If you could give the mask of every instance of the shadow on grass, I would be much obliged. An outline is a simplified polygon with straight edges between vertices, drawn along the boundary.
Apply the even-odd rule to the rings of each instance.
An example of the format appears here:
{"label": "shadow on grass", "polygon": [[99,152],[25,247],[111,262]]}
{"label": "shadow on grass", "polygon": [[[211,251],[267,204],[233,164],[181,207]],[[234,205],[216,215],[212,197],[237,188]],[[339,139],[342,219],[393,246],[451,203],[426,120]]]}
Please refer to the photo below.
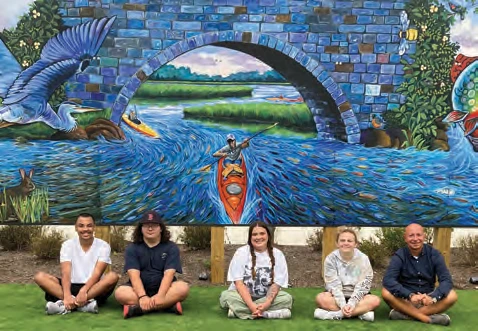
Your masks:
{"label": "shadow on grass", "polygon": [[[169,313],[156,313],[123,321],[122,314],[122,308],[112,297],[105,306],[101,307],[98,316],[75,312],[71,314],[59,316],[45,316],[44,311],[44,300],[42,291],[34,285],[0,284],[0,297],[3,298],[0,319],[0,330],[97,330],[153,330],[159,328],[163,330],[226,330],[230,331],[239,330],[329,330],[391,330],[396,331],[407,330],[445,330],[442,326],[434,326],[408,321],[388,321],[388,307],[383,302],[376,312],[376,319],[374,323],[360,321],[356,319],[343,321],[318,321],[313,319],[314,303],[315,295],[323,289],[315,288],[299,288],[287,290],[294,296],[294,305],[291,320],[269,320],[247,321],[235,319],[228,319],[225,312],[220,309],[218,299],[221,292],[226,288],[218,287],[203,288],[193,287],[189,297],[183,304],[184,316],[179,316]],[[468,330],[470,326],[478,324],[478,315],[475,308],[478,301],[478,291],[458,291],[459,301],[449,312],[453,324],[447,330]]]}

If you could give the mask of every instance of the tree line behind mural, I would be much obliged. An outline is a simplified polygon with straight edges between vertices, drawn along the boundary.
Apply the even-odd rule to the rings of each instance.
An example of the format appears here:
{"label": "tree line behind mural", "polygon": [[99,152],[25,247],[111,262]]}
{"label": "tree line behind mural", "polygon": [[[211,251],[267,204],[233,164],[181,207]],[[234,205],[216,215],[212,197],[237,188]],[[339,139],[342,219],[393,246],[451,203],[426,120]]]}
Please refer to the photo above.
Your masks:
{"label": "tree line behind mural", "polygon": [[[478,80],[476,59],[457,55],[460,46],[450,40],[450,28],[470,10],[476,10],[474,0],[461,7],[427,0],[413,0],[407,3],[405,11],[411,23],[402,23],[401,43],[416,43],[416,51],[410,55],[405,51],[401,61],[404,65],[404,81],[395,92],[400,93],[404,98],[398,107],[386,111],[371,124],[379,123],[376,128],[400,142],[396,147],[401,149],[414,147],[410,151],[435,150],[450,151],[446,130],[452,122],[461,126],[474,148],[478,151],[478,135],[475,102],[475,85],[469,85]],[[290,156],[281,157],[271,152],[270,158],[262,158],[254,168],[260,177],[260,167],[267,163],[294,170],[304,178],[313,176],[315,185],[327,187],[327,192],[311,190],[311,195],[330,194],[333,202],[334,194],[350,194],[350,202],[342,204],[338,201],[315,213],[309,213],[307,209],[315,209],[315,199],[301,201],[293,198],[299,189],[286,180],[291,189],[269,185],[258,178],[258,185],[262,185],[256,198],[260,202],[254,206],[261,211],[254,213],[260,217],[264,213],[261,209],[274,210],[266,220],[272,223],[304,225],[304,223],[294,223],[280,216],[281,209],[287,206],[303,218],[312,217],[311,221],[305,225],[340,223],[348,217],[345,210],[352,205],[359,210],[367,209],[371,218],[355,217],[353,223],[368,225],[394,225],[386,220],[390,215],[382,215],[378,207],[385,196],[399,207],[411,202],[421,203],[419,199],[431,197],[425,194],[406,197],[408,188],[398,185],[396,190],[404,192],[398,195],[370,193],[360,188],[349,186],[364,184],[364,180],[382,180],[387,164],[394,163],[394,157],[388,155],[383,158],[384,165],[378,165],[368,179],[366,172],[372,165],[357,164],[358,170],[351,171],[340,165],[336,150],[327,154],[331,162],[328,167],[314,165],[314,154],[305,143],[297,152],[298,158]],[[66,29],[58,12],[58,0],[36,0],[28,13],[22,16],[15,28],[1,32],[0,37],[25,70],[40,58],[42,48],[49,39]],[[35,183],[33,175],[38,171],[20,168],[16,186],[4,186],[0,201],[0,222],[8,220],[29,223],[48,220],[52,198],[48,188]],[[441,208],[447,211],[443,214],[420,212],[410,214],[425,223],[428,215],[438,224],[475,226],[478,219],[478,205],[475,197],[454,195],[453,179],[464,180],[460,174],[448,173],[437,179],[446,183],[442,187],[433,189],[439,196],[439,200],[430,202],[427,208],[437,210]],[[189,68],[166,64],[148,78],[154,81],[224,82],[250,82],[285,83],[284,79],[277,71],[237,73],[226,77],[193,73]],[[95,114],[80,116],[78,122],[84,128],[99,118],[108,119],[112,110],[106,109]],[[411,169],[400,169],[399,178],[420,188],[429,185],[426,178],[408,179],[407,175],[414,175]],[[49,101],[54,109],[67,99],[63,85],[54,92]],[[11,127],[0,136],[14,138],[21,143],[28,142],[29,136],[20,136],[18,128]],[[453,208],[467,209],[466,219],[453,214]],[[176,224],[185,224],[187,216],[174,214],[170,221],[181,220]],[[405,32],[413,28],[417,33],[413,40],[407,40]],[[93,204],[97,214],[101,214],[101,199],[97,198]],[[204,175],[193,179],[198,185],[207,180]],[[163,163],[167,153],[162,153],[155,162]],[[453,201],[453,206],[445,205],[443,195]],[[327,216],[315,223],[314,218],[321,213]],[[351,153],[347,152],[342,161],[346,162]],[[178,190],[174,188],[170,193],[173,197]],[[299,157],[309,157],[306,163]],[[407,157],[405,151],[398,159]],[[246,153],[255,153],[251,147]],[[154,196],[154,192],[148,192],[148,197]],[[268,195],[277,197],[268,201]],[[342,192],[335,192],[340,185]],[[212,148],[207,145],[207,153]],[[181,146],[176,151],[181,153]]]}

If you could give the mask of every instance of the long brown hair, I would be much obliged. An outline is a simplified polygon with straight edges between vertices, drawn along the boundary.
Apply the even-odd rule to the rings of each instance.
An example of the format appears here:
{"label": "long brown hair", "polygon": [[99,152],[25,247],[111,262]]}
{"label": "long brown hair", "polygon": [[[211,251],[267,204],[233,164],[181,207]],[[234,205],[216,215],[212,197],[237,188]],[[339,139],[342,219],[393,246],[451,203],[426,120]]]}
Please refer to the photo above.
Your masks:
{"label": "long brown hair", "polygon": [[273,254],[273,248],[272,244],[273,240],[270,230],[265,223],[260,221],[256,221],[250,225],[249,229],[248,240],[248,244],[250,248],[250,252],[252,260],[252,278],[255,279],[256,275],[255,267],[256,263],[256,257],[252,243],[252,233],[255,227],[260,227],[265,229],[268,235],[267,248],[268,254],[270,258],[272,266],[271,271],[271,284],[275,283],[274,282],[274,274],[275,262],[275,258]]}
{"label": "long brown hair", "polygon": [[[142,231],[142,224],[137,224],[137,225],[132,235],[132,239],[133,243],[143,243],[144,239]],[[162,221],[158,224],[160,225],[161,233],[160,243],[166,243],[170,241],[170,233],[167,229],[164,223]]]}

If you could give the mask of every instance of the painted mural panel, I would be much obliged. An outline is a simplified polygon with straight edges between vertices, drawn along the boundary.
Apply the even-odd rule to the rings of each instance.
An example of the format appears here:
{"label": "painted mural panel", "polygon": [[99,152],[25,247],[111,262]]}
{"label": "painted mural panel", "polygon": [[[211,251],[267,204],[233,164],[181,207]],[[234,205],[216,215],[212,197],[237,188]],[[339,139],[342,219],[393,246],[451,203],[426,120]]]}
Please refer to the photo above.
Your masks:
{"label": "painted mural panel", "polygon": [[155,209],[172,225],[204,224],[243,225],[259,219],[274,225],[320,225],[397,226],[414,221],[430,226],[478,226],[478,201],[474,193],[478,185],[478,114],[476,98],[478,52],[473,31],[477,26],[476,1],[265,1],[162,1],[136,0],[82,1],[36,0],[9,4],[0,18],[0,130],[0,224],[36,223],[69,224],[79,212],[90,212],[106,224],[131,224],[147,209]]}

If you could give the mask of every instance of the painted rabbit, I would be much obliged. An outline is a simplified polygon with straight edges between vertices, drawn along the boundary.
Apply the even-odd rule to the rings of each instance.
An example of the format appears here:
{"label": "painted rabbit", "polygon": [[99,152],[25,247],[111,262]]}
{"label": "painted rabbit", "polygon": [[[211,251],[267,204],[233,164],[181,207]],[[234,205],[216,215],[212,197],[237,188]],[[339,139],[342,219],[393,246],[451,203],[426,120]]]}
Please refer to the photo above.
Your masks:
{"label": "painted rabbit", "polygon": [[[36,187],[32,179],[34,173],[34,169],[30,170],[27,177],[26,173],[24,169],[19,169],[21,177],[21,183],[16,186],[10,187],[5,190],[5,194],[0,194],[0,203],[5,203],[7,207],[7,218],[11,216],[14,212],[11,203],[11,198],[21,197],[25,197],[30,195],[31,193]],[[6,198],[6,202],[4,201]]]}

